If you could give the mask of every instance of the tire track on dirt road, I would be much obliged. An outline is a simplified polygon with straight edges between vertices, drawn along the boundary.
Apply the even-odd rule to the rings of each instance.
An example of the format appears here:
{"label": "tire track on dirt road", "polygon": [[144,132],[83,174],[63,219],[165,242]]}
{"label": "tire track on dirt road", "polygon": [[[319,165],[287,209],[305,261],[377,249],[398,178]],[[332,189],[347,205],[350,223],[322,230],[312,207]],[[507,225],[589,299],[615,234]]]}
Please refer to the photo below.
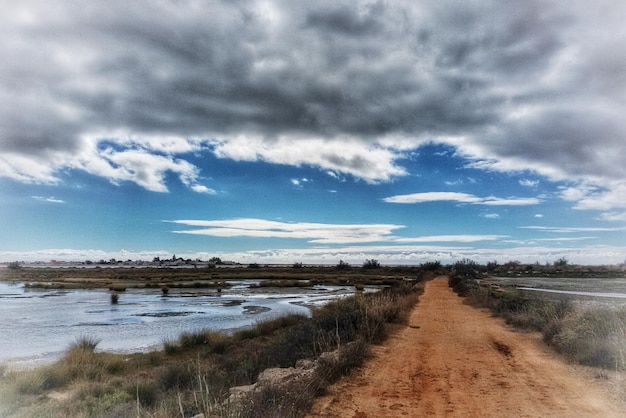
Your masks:
{"label": "tire track on dirt road", "polygon": [[554,356],[541,342],[538,334],[520,333],[509,330],[501,319],[492,317],[488,311],[463,304],[463,299],[455,294],[447,285],[447,279],[442,277],[428,282],[417,306],[411,313],[409,324],[390,337],[383,345],[373,347],[373,357],[360,369],[329,388],[328,395],[317,399],[309,417],[346,417],[357,418],[442,416],[455,417],[616,417],[626,415],[615,406],[600,385],[575,373],[573,368]]}

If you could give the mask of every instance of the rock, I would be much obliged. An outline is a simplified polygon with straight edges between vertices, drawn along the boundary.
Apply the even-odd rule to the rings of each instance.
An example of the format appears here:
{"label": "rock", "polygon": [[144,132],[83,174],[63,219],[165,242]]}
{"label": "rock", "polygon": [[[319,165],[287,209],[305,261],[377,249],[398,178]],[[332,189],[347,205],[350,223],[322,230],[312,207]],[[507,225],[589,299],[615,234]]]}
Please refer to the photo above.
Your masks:
{"label": "rock", "polygon": [[269,368],[262,371],[258,376],[256,384],[232,387],[229,390],[230,395],[226,403],[231,405],[238,403],[255,394],[267,388],[272,388],[280,391],[291,386],[296,386],[300,382],[307,384],[314,381],[314,375],[319,364],[335,364],[339,358],[339,350],[322,353],[317,360],[302,359],[297,361],[295,367],[281,368]]}
{"label": "rock", "polygon": [[256,387],[256,383],[251,385],[247,385],[231,387],[229,390],[229,396],[228,401],[229,403],[238,401],[254,391]]}

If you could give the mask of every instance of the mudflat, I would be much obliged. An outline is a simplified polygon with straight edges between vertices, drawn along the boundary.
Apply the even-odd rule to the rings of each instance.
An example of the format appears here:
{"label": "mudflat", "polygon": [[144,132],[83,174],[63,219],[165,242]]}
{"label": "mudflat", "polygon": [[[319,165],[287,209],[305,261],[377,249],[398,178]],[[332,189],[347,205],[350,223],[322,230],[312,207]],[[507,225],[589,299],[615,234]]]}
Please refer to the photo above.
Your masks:
{"label": "mudflat", "polygon": [[487,310],[470,307],[448,287],[446,278],[441,277],[428,282],[417,306],[411,314],[408,325],[399,330],[383,344],[375,347],[373,357],[361,368],[329,388],[328,394],[316,400],[309,417],[410,417],[433,416],[460,417],[624,417],[623,405],[607,392],[605,382],[582,375],[543,345],[538,334],[514,332]]}

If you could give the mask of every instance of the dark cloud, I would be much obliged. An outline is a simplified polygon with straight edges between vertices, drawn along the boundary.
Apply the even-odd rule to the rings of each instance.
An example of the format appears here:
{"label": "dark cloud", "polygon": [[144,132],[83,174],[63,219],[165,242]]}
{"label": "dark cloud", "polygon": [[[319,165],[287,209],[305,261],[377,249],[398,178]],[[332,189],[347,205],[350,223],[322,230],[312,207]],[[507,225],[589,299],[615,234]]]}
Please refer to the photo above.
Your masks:
{"label": "dark cloud", "polygon": [[380,1],[375,3],[366,5],[360,10],[349,4],[336,4],[327,9],[313,10],[309,10],[306,14],[306,26],[318,30],[360,37],[379,34],[385,25],[383,20],[385,5]]}
{"label": "dark cloud", "polygon": [[[8,7],[0,18],[0,51],[4,58],[0,64],[0,153],[45,154],[48,150],[73,152],[84,147],[85,136],[147,135],[210,138],[261,136],[266,142],[286,137],[338,141],[347,136],[370,144],[395,135],[404,138],[400,148],[407,149],[407,137],[417,148],[424,140],[449,141],[472,157],[499,159],[505,168],[507,159],[534,161],[536,170],[583,178],[588,176],[624,179],[624,168],[607,165],[597,149],[608,149],[610,155],[623,155],[625,88],[624,36],[597,35],[623,23],[616,17],[624,8],[610,9],[609,0],[595,4],[533,1],[353,2],[320,1],[313,3],[238,1],[160,1],[154,2],[96,1],[77,7],[74,2],[27,1]],[[345,173],[366,161],[355,155],[342,162],[333,156],[333,165],[346,164]]]}

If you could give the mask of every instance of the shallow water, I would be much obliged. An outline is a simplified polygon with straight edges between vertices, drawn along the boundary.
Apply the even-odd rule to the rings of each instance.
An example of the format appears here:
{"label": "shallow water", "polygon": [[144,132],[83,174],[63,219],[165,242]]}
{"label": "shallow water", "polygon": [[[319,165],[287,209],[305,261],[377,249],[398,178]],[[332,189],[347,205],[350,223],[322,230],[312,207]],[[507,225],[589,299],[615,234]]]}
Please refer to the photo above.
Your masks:
{"label": "shallow water", "polygon": [[605,298],[626,299],[626,294],[622,293],[604,292],[593,292],[573,291],[563,290],[543,289],[539,288],[519,287],[520,290],[535,291],[550,293],[554,293],[561,294],[579,296],[584,296],[598,298]]}
{"label": "shallow water", "polygon": [[168,296],[163,296],[160,289],[130,289],[121,293],[117,304],[111,304],[111,293],[107,290],[49,290],[24,288],[23,284],[0,283],[0,360],[25,365],[47,363],[59,357],[77,337],[88,336],[101,340],[98,350],[121,352],[145,351],[151,348],[159,348],[164,341],[177,339],[181,333],[200,330],[206,328],[214,330],[230,330],[253,325],[258,321],[289,313],[310,314],[310,309],[303,305],[323,304],[331,299],[355,293],[353,287],[331,286],[316,286],[312,288],[250,288],[251,281],[245,281],[218,293],[214,290],[202,289],[170,289]]}
{"label": "shallow water", "polygon": [[516,286],[520,290],[534,292],[539,292],[564,295],[568,295],[582,301],[590,303],[622,305],[626,305],[626,278],[557,278],[535,277],[512,278],[510,277],[493,277],[492,279],[503,282],[504,284]]}

